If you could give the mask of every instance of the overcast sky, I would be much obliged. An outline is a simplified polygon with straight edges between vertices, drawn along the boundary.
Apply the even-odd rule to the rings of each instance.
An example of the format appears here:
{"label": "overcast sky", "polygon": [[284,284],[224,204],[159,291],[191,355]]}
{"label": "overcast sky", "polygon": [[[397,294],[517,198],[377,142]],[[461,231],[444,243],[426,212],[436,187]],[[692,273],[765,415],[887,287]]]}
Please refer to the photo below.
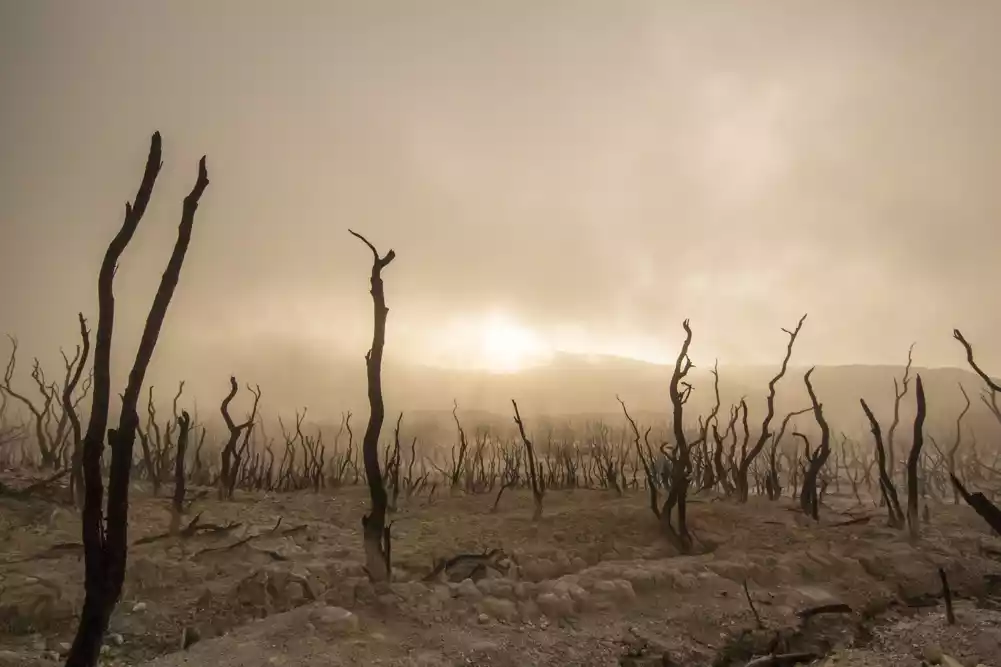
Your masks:
{"label": "overcast sky", "polygon": [[801,363],[896,363],[915,339],[918,364],[963,364],[951,328],[960,326],[995,370],[1001,370],[997,270],[1001,257],[1001,2],[983,1],[734,2],[461,0],[412,2],[215,0],[121,1],[0,0],[0,330],[17,333],[28,356],[73,344],[77,309],[96,319],[96,271],[138,185],[152,130],[163,132],[165,163],[148,213],[118,272],[119,338],[130,356],[176,233],[182,200],[195,181],[197,158],[207,153],[210,179],[157,362],[266,349],[270,342],[362,355],[370,335],[369,252],[346,232],[352,226],[399,257],[386,271],[391,355],[425,364],[464,345],[456,333],[490,317],[515,322],[552,346],[656,358],[673,355],[684,316],[696,330],[693,357],[731,363],[776,362],[799,314],[810,313],[796,356]]}

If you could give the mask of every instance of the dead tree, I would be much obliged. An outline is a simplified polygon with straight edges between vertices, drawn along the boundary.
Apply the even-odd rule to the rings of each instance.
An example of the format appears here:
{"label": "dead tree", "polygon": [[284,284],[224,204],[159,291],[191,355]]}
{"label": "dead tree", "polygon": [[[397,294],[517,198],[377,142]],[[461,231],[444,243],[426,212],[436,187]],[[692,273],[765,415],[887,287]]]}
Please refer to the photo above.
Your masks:
{"label": "dead tree", "polygon": [[[163,434],[157,419],[153,395],[154,388],[151,384],[148,391],[147,414],[147,425],[145,430],[140,428],[137,432],[140,442],[143,461],[147,476],[151,482],[154,497],[159,496],[160,488],[165,476],[164,463],[168,454],[164,450]],[[168,429],[172,426],[168,425]]]}
{"label": "dead tree", "polygon": [[[956,456],[962,442],[962,422],[971,407],[971,402],[965,389],[961,383],[958,386],[964,398],[965,403],[963,408],[957,418],[956,423],[956,431],[953,443],[946,456],[948,473],[954,476],[956,473]],[[959,503],[959,497],[958,489],[953,488],[953,500],[955,505]]]}
{"label": "dead tree", "polygon": [[363,533],[363,543],[369,577],[376,582],[388,581],[390,577],[390,564],[389,557],[390,533],[385,521],[388,507],[388,498],[380,469],[379,454],[379,440],[385,415],[381,373],[388,309],[386,305],[382,271],[396,256],[392,249],[384,256],[380,256],[376,248],[363,236],[349,229],[351,234],[366,244],[373,254],[373,261],[370,280],[374,311],[374,325],[372,345],[366,357],[367,380],[370,415],[364,436],[362,449],[366,477],[371,499],[371,512],[362,517]]}
{"label": "dead tree", "polygon": [[[231,375],[230,382],[230,391],[221,403],[220,410],[229,433],[228,439],[221,453],[221,471],[219,479],[218,495],[220,500],[232,499],[239,473],[242,456],[248,445],[251,432],[255,424],[261,392],[260,387],[252,388],[248,385],[247,389],[253,394],[254,400],[251,413],[247,420],[240,424],[234,422],[229,412],[229,406],[238,391],[237,379]],[[242,435],[243,442],[240,450],[236,449]]]}
{"label": "dead tree", "polygon": [[49,412],[54,396],[49,390],[36,357],[31,376],[38,386],[41,395],[42,403],[38,405],[25,395],[15,390],[12,385],[12,380],[16,367],[16,359],[18,347],[18,342],[15,337],[8,335],[11,346],[11,354],[6,369],[1,390],[24,405],[34,418],[34,430],[42,466],[47,468],[58,469],[59,463],[56,453],[51,446],[46,428]]}
{"label": "dead tree", "polygon": [[[122,227],[109,245],[101,266],[98,279],[99,312],[94,351],[93,403],[83,445],[82,461],[85,496],[82,518],[82,535],[85,563],[85,597],[78,628],[67,658],[66,667],[94,667],[98,661],[102,642],[111,615],[121,594],[127,561],[128,500],[134,441],[139,422],[137,405],[146,371],[151,360],[166,313],[177,284],[191,236],[195,213],[202,194],[209,184],[204,156],[199,163],[198,178],[191,192],[185,199],[176,242],[152,303],[124,393],[118,428],[107,430],[111,388],[110,368],[114,311],[113,281],[119,260],[134,234],[146,210],[161,164],[161,138],[158,132],[153,135],[142,182],[133,203],[127,203]],[[112,453],[108,490],[106,528],[104,512],[104,492],[101,461],[106,433]]]}
{"label": "dead tree", "polygon": [[887,466],[891,480],[896,474],[896,458],[895,435],[900,419],[900,406],[902,399],[908,394],[910,379],[910,373],[912,365],[914,342],[908,349],[908,357],[903,376],[899,382],[894,377],[894,399],[893,418],[887,433],[886,444],[888,461]]}
{"label": "dead tree", "polygon": [[450,483],[453,492],[459,487],[459,480],[465,465],[465,458],[468,447],[468,444],[465,432],[457,415],[457,401],[454,401],[452,415],[455,422],[459,439],[459,448],[458,455],[456,457],[455,446],[452,447],[452,452],[451,469],[449,473]]}
{"label": "dead tree", "polygon": [[532,520],[539,521],[543,513],[543,504],[546,488],[541,463],[537,463],[533,444],[527,436],[516,402],[513,398],[512,403],[515,415],[514,419],[526,451],[527,466],[529,474],[529,479],[533,496],[534,508]]}
{"label": "dead tree", "polygon": [[895,485],[888,469],[888,463],[886,451],[883,442],[881,429],[878,421],[864,399],[860,399],[861,406],[870,424],[876,447],[876,460],[878,469],[880,488],[883,500],[887,507],[889,516],[888,521],[889,526],[893,528],[903,528],[905,517],[901,507]]}
{"label": "dead tree", "polygon": [[[954,474],[949,474],[954,487],[968,504],[987,522],[995,533],[1001,536],[1001,510],[981,493],[969,493]],[[973,348],[960,331],[956,328],[953,333],[955,339],[962,344],[966,353],[967,361],[970,366],[984,382],[989,392],[989,397],[981,396],[982,400],[992,411],[995,416],[1001,422],[1001,412],[998,408],[997,398],[1001,390],[1001,386],[984,371],[976,362]]]}
{"label": "dead tree", "polygon": [[174,485],[170,531],[173,535],[180,529],[180,518],[183,513],[183,506],[186,488],[185,460],[191,427],[191,418],[187,411],[183,411],[177,421],[179,432],[175,460]]}
{"label": "dead tree", "polygon": [[[768,383],[768,392],[766,402],[766,412],[757,441],[750,451],[746,451],[746,446],[742,448],[741,459],[737,468],[735,483],[738,501],[742,503],[747,502],[749,496],[748,473],[749,469],[768,441],[772,434],[769,430],[770,424],[774,416],[774,406],[777,384],[786,373],[796,339],[807,316],[804,314],[793,331],[784,328],[781,330],[789,336],[786,352],[779,371]],[[746,419],[746,403],[744,407]]]}
{"label": "dead tree", "polygon": [[923,386],[919,373],[915,379],[916,401],[917,405],[914,423],[913,439],[907,463],[908,500],[907,519],[910,537],[915,540],[918,536],[920,529],[920,521],[918,511],[919,485],[919,465],[923,443],[923,428],[926,415],[926,404]]}
{"label": "dead tree", "polygon": [[965,350],[968,364],[984,382],[987,388],[987,392],[981,395],[981,400],[992,413],[1001,425],[1001,407],[998,403],[998,397],[1001,392],[1001,386],[984,371],[979,366],[975,360],[972,346],[958,329],[954,329],[954,338],[962,344]]}
{"label": "dead tree", "polygon": [[73,399],[73,395],[89,356],[90,348],[90,332],[83,314],[78,314],[82,344],[82,353],[73,375],[69,382],[65,385],[62,397],[64,414],[68,417],[71,427],[73,448],[71,453],[70,494],[78,508],[82,508],[84,502],[82,468],[82,443],[83,439],[81,422],[76,410],[76,403]]}
{"label": "dead tree", "polygon": [[963,498],[966,503],[976,511],[978,515],[985,520],[991,528],[997,535],[1001,536],[1001,510],[989,500],[981,492],[970,493],[955,475],[950,475],[952,484]]}
{"label": "dead tree", "polygon": [[20,444],[23,440],[26,434],[26,429],[22,423],[11,423],[8,419],[8,400],[6,392],[0,391],[0,471],[5,466],[10,464],[13,459],[12,449],[14,444]]}
{"label": "dead tree", "polygon": [[[810,454],[808,440],[807,447],[808,466],[804,478],[800,499],[801,509],[815,520],[819,520],[819,500],[817,488],[818,478],[831,453],[830,442],[830,430],[827,422],[823,414],[823,406],[818,400],[810,379],[814,368],[810,368],[804,375],[804,380],[811,402],[815,419],[821,431],[821,441],[816,451]],[[800,435],[806,442],[806,437],[801,434]]]}
{"label": "dead tree", "polygon": [[783,419],[778,432],[772,436],[769,454],[768,469],[765,486],[767,495],[770,500],[777,500],[781,497],[782,489],[781,480],[779,472],[778,452],[778,448],[787,430],[790,421],[795,417],[806,413],[812,411],[812,407],[788,413]]}
{"label": "dead tree", "polygon": [[[714,380],[714,397],[715,401],[709,415],[702,424],[703,450],[704,450],[700,490],[708,490],[714,488],[717,483],[717,469],[715,464],[717,457],[722,466],[722,445],[718,431],[718,418],[721,402],[719,388],[718,359],[713,362],[715,367],[710,371]],[[710,448],[708,436],[712,431],[714,447]]]}
{"label": "dead tree", "polygon": [[389,506],[390,511],[396,512],[398,506],[398,502],[400,487],[400,473],[401,459],[400,436],[400,428],[404,413],[401,411],[394,430],[394,444],[392,453],[387,462],[386,481],[393,487],[392,496]]}
{"label": "dead tree", "polygon": [[[675,444],[670,457],[670,487],[660,513],[661,526],[668,537],[682,553],[690,552],[692,545],[691,537],[687,525],[687,492],[690,481],[691,465],[690,447],[684,428],[684,406],[690,396],[692,387],[685,380],[688,373],[694,366],[689,357],[688,352],[692,339],[692,331],[687,318],[682,325],[686,336],[676,361],[669,386],[669,395],[672,405],[672,426]],[[676,522],[672,519],[676,514]]]}
{"label": "dead tree", "polygon": [[520,451],[516,448],[500,452],[504,462],[504,467],[501,473],[500,488],[495,498],[491,511],[491,513],[497,513],[500,501],[504,491],[515,486],[520,480],[520,474],[521,460]]}

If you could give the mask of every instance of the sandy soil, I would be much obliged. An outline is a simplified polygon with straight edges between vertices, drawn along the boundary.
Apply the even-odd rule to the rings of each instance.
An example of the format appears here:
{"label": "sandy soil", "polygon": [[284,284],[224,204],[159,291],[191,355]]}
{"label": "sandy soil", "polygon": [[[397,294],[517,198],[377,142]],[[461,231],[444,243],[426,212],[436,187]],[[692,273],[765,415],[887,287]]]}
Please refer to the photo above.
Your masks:
{"label": "sandy soil", "polygon": [[[362,488],[329,492],[254,497],[243,493],[235,502],[198,501],[199,523],[229,528],[199,532],[187,539],[161,538],[131,548],[125,595],[113,619],[103,662],[108,665],[251,667],[270,665],[492,665],[496,666],[557,665],[741,665],[771,651],[815,654],[814,665],[915,665],[938,662],[942,652],[968,666],[1001,664],[1001,544],[967,507],[937,506],[917,543],[885,527],[881,512],[832,497],[819,525],[806,520],[789,502],[755,499],[743,506],[706,496],[691,505],[691,521],[702,553],[679,557],[660,536],[642,493],[620,498],[598,491],[549,492],[544,519],[532,524],[529,494],[505,494],[499,513],[491,514],[492,496],[405,500],[393,519],[394,583],[377,590],[361,570],[360,518],[367,500]],[[54,664],[71,639],[82,594],[82,563],[77,520],[73,512],[49,503],[0,498],[0,666]],[[506,556],[471,580],[422,582],[436,558],[501,548]],[[137,490],[131,510],[132,541],[165,533],[169,522],[168,503]],[[938,568],[945,568],[956,599],[956,625],[946,624]],[[802,611],[833,602],[848,605],[852,611],[801,618]],[[834,525],[867,513],[875,517],[866,524]],[[759,625],[745,595],[745,582],[761,621]]]}

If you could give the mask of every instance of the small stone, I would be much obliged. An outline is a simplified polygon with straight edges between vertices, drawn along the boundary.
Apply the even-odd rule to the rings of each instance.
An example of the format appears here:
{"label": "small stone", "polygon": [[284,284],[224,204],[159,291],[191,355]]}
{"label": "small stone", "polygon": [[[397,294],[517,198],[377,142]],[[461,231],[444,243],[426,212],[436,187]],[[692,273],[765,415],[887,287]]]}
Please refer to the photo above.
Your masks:
{"label": "small stone", "polygon": [[489,615],[485,613],[480,613],[478,616],[478,622],[482,624],[488,623],[490,619]]}
{"label": "small stone", "polygon": [[147,604],[144,602],[138,602],[133,606],[132,611],[135,613],[144,612],[147,608]]}
{"label": "small stone", "polygon": [[930,644],[925,646],[921,653],[924,660],[933,665],[937,665],[942,662],[943,652],[939,646],[934,644]]}
{"label": "small stone", "polygon": [[518,601],[517,606],[520,616],[525,622],[530,622],[538,618],[541,614],[541,612],[534,600],[528,600],[524,601]]}
{"label": "small stone", "polygon": [[303,586],[303,583],[299,581],[292,581],[286,586],[285,591],[286,598],[293,607],[303,604],[309,597]]}
{"label": "small stone", "polygon": [[71,648],[71,644],[67,642],[62,642],[58,644],[59,648],[60,655],[64,656],[70,652]]}
{"label": "small stone", "polygon": [[117,633],[109,633],[107,637],[109,643],[115,646],[122,646],[124,643],[124,638],[121,634]]}
{"label": "small stone", "polygon": [[520,600],[525,600],[533,597],[537,589],[535,584],[528,582],[518,582],[514,587],[514,595]]}
{"label": "small stone", "polygon": [[359,621],[356,615],[349,611],[340,607],[326,606],[315,609],[310,616],[310,620],[316,627],[338,635],[353,634],[359,630]]}
{"label": "small stone", "polygon": [[518,609],[513,601],[501,598],[487,597],[481,603],[484,610],[492,616],[501,620],[508,621],[513,621],[518,618],[519,614]]}
{"label": "small stone", "polygon": [[103,655],[107,655],[109,654],[111,650],[111,646],[107,644],[102,644],[100,648],[100,654]]}
{"label": "small stone", "polygon": [[470,600],[477,600],[483,597],[483,593],[482,592],[471,579],[467,578],[460,583],[457,590],[458,596]]}
{"label": "small stone", "polygon": [[573,600],[568,597],[564,597],[551,593],[543,593],[537,597],[536,601],[539,607],[546,616],[554,618],[559,618],[572,615],[574,611]]}

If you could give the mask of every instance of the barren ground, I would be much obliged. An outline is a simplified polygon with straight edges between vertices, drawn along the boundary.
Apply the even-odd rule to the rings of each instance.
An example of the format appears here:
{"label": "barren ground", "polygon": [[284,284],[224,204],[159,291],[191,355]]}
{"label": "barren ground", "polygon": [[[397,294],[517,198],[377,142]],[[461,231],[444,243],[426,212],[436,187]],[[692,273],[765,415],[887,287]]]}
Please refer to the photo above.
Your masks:
{"label": "barren ground", "polygon": [[[331,492],[252,496],[244,493],[234,502],[197,501],[187,521],[201,511],[200,524],[240,524],[229,530],[157,540],[131,548],[125,593],[112,622],[104,665],[251,667],[270,665],[497,665],[741,665],[770,651],[815,653],[815,664],[918,665],[945,653],[968,665],[1001,665],[1001,543],[968,507],[936,506],[918,544],[885,527],[882,511],[831,497],[817,526],[806,520],[789,501],[754,499],[744,507],[703,495],[689,507],[701,554],[679,557],[660,536],[643,492],[620,497],[598,491],[549,492],[544,519],[532,524],[529,493],[506,493],[498,513],[490,514],[493,496],[403,500],[393,519],[394,584],[376,591],[361,570],[360,518],[368,498],[362,488]],[[0,666],[54,664],[72,634],[82,595],[82,562],[77,519],[72,511],[43,501],[0,498]],[[497,548],[509,555],[475,582],[423,581],[436,558]],[[130,516],[132,541],[167,531],[169,501],[135,489]],[[946,624],[937,567],[945,568],[956,599],[957,624]],[[804,622],[797,614],[806,609],[833,602],[850,605],[852,612],[816,615]],[[759,629],[744,592],[745,581],[763,624]],[[866,514],[874,516],[867,524],[833,525]],[[198,641],[181,651],[182,635]],[[347,618],[332,606],[352,611]]]}

